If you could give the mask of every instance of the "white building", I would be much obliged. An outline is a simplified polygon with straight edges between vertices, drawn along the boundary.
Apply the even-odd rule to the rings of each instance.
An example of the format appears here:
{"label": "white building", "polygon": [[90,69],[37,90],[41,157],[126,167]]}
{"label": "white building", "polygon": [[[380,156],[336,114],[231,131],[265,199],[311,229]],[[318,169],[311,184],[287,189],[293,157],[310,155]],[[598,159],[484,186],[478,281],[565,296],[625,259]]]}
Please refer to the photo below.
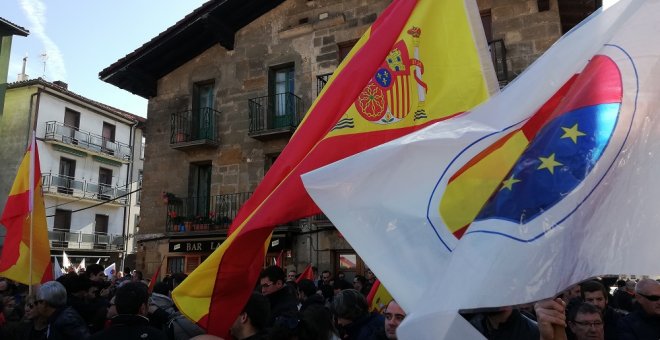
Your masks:
{"label": "white building", "polygon": [[87,264],[94,263],[100,258],[102,264],[116,262],[121,265],[127,253],[132,253],[134,248],[133,236],[139,219],[139,192],[144,150],[144,128],[145,119],[84,97],[68,90],[67,84],[58,81],[51,83],[40,78],[9,84],[5,100],[4,113],[0,120],[0,172],[3,179],[0,183],[0,207],[3,207],[17,168],[28,141],[30,131],[35,131],[38,143],[51,250],[52,255],[61,256],[64,250],[76,265],[84,258]]}

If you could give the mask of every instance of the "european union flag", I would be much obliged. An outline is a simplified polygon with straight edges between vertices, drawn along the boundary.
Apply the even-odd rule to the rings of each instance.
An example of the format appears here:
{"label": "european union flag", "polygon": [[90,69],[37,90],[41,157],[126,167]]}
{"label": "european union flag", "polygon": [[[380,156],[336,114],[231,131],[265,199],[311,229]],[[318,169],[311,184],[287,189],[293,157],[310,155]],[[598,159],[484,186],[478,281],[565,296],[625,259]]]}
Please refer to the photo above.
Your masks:
{"label": "european union flag", "polygon": [[619,103],[590,106],[574,110],[557,117],[545,125],[517,162],[509,175],[477,216],[476,221],[495,218],[523,224],[529,222],[560,201],[578,186],[590,172],[602,154],[614,132],[621,104]]}

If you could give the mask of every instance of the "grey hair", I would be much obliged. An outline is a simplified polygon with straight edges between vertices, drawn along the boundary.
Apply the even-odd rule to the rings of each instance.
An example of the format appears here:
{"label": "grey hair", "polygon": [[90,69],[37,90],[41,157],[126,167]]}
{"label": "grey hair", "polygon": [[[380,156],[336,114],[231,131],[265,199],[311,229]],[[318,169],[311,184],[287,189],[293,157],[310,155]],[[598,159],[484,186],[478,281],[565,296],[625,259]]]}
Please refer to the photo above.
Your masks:
{"label": "grey hair", "polygon": [[42,300],[50,306],[56,308],[65,306],[67,302],[67,292],[64,286],[60,283],[56,281],[50,281],[43,284],[39,289],[37,293],[37,300]]}
{"label": "grey hair", "polygon": [[658,282],[652,279],[643,279],[639,281],[635,287],[635,292],[638,293],[644,294],[648,294],[648,290],[652,288],[654,286],[660,285]]}
{"label": "grey hair", "polygon": [[341,290],[333,299],[332,306],[333,311],[337,317],[353,321],[355,321],[369,314],[369,307],[366,299],[359,291],[352,289]]}

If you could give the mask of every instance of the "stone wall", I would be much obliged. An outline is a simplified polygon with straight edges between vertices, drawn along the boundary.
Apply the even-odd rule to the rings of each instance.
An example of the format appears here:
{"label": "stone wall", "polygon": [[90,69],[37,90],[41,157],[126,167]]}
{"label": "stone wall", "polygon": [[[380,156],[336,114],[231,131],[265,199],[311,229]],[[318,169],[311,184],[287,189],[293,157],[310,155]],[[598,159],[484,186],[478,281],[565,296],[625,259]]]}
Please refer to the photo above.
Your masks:
{"label": "stone wall", "polygon": [[485,7],[489,2],[492,18],[493,39],[503,39],[507,52],[507,63],[509,74],[509,79],[512,80],[526,68],[554,43],[561,35],[561,28],[557,0],[550,0],[550,10],[539,12],[536,0],[481,0]]}

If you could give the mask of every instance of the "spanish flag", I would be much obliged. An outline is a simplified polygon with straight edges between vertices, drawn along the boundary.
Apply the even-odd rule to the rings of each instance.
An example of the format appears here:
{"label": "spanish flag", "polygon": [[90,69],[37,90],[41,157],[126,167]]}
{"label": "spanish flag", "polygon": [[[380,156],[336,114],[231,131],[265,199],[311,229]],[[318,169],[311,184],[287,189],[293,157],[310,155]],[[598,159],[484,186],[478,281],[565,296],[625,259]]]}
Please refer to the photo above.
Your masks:
{"label": "spanish flag", "polygon": [[53,280],[53,273],[50,258],[50,247],[48,238],[46,217],[42,189],[41,174],[36,140],[33,133],[31,143],[20,165],[0,220],[0,224],[4,225],[7,231],[0,259],[0,277],[5,277],[27,285],[31,285]]}
{"label": "spanish flag", "polygon": [[387,290],[381,283],[377,278],[372,286],[370,291],[367,297],[366,297],[370,312],[382,313],[387,306],[393,299],[392,295]]}
{"label": "spanish flag", "polygon": [[474,2],[425,0],[394,0],[362,37],[338,68],[308,112],[288,144],[252,196],[241,209],[233,223],[228,239],[173,292],[173,298],[179,309],[211,334],[224,336],[248,299],[262,267],[268,241],[274,226],[321,212],[304,189],[300,176],[305,173],[420,129],[434,123],[454,117],[484,101],[498,89],[476,7]]}

